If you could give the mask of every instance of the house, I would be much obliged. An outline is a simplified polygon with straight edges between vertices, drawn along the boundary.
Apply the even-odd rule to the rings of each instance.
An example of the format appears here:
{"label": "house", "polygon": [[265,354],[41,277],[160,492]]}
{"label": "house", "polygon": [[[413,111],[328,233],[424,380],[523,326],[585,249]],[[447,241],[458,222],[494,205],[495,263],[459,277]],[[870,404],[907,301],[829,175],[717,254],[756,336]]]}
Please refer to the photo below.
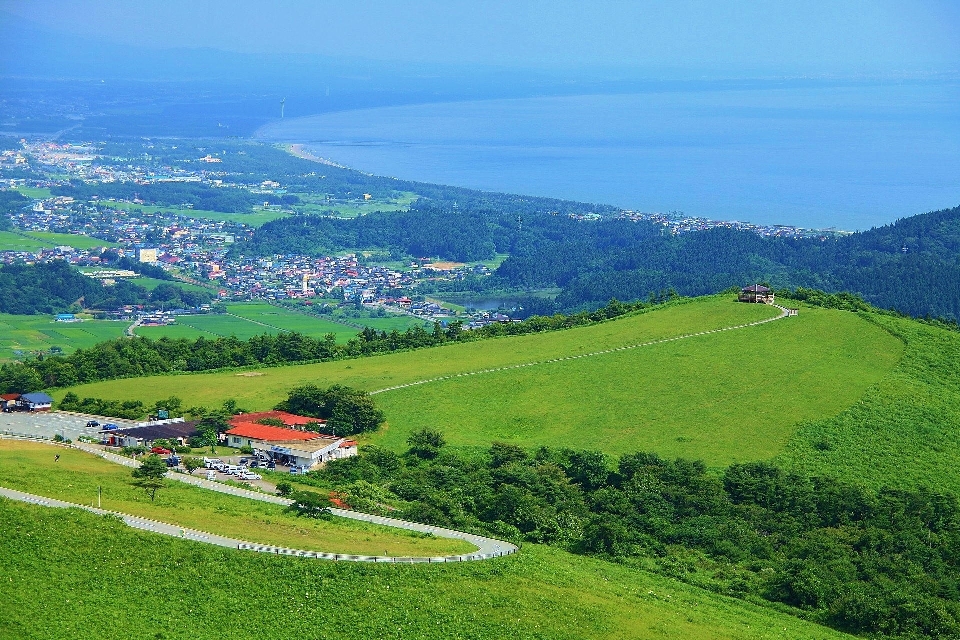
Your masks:
{"label": "house", "polygon": [[327,420],[297,415],[283,411],[273,410],[274,411],[256,412],[241,414],[232,417],[228,422],[233,427],[239,426],[243,424],[261,424],[260,420],[280,421],[285,427],[302,427],[309,424],[325,424]]}
{"label": "house", "polygon": [[18,403],[21,394],[17,393],[12,393],[8,394],[4,394],[0,395],[0,410],[7,412],[17,410],[18,408]]}
{"label": "house", "polygon": [[21,395],[18,401],[21,410],[34,411],[48,411],[52,408],[53,398],[46,394],[38,392]]}
{"label": "house", "polygon": [[249,447],[263,457],[285,465],[312,468],[327,461],[357,455],[357,442],[340,437],[312,432],[260,424],[255,422],[241,422],[225,433],[227,445],[233,447]]}
{"label": "house", "polygon": [[738,297],[738,301],[750,303],[759,303],[774,304],[774,294],[772,290],[764,285],[755,284],[743,288]]}

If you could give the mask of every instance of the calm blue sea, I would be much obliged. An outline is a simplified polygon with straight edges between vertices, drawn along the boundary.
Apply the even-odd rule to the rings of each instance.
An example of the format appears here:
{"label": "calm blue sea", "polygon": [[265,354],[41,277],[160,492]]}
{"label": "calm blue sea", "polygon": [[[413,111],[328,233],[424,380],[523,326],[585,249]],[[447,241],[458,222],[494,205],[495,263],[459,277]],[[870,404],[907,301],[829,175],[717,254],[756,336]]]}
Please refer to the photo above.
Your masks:
{"label": "calm blue sea", "polygon": [[829,87],[773,86],[758,89],[659,91],[621,95],[596,95],[443,103],[346,111],[274,122],[257,132],[261,139],[304,143],[318,155],[367,172],[429,182],[610,204],[641,211],[677,212],[710,218],[820,228],[865,229],[911,215],[960,204],[960,82],[934,81]]}

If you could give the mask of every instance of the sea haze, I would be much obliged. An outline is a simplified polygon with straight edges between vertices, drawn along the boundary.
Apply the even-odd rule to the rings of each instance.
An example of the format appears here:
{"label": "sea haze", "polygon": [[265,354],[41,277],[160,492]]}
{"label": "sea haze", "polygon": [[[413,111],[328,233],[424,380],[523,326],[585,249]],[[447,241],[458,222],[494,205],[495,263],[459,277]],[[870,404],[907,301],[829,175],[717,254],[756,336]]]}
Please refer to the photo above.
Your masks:
{"label": "sea haze", "polygon": [[914,214],[960,204],[960,82],[941,81],[831,84],[794,81],[743,88],[706,84],[617,95],[590,95],[439,103],[345,111],[272,122],[256,132],[260,139],[304,143],[319,156],[365,171],[402,178],[477,188],[605,203],[643,211],[683,211],[686,215],[818,228],[865,229]]}

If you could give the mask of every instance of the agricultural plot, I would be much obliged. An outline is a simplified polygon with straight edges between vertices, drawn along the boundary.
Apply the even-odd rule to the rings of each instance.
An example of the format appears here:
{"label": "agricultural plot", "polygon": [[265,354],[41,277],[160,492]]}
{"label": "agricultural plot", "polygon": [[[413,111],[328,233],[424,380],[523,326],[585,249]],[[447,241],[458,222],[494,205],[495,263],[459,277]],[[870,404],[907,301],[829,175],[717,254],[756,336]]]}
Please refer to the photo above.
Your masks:
{"label": "agricultural plot", "polygon": [[151,291],[162,284],[172,285],[188,291],[198,291],[211,292],[210,288],[200,286],[189,283],[176,280],[163,280],[147,277],[136,277],[128,280]]}
{"label": "agricultural plot", "polygon": [[71,353],[77,349],[89,347],[97,343],[123,336],[128,323],[123,321],[90,320],[74,323],[59,323],[49,316],[20,315],[0,314],[0,362],[7,361],[38,351],[47,351],[52,347],[59,347],[66,353]]}
{"label": "agricultural plot", "polygon": [[119,246],[114,243],[84,235],[41,232],[19,232],[1,231],[0,236],[0,251],[33,251],[43,248],[49,248],[59,246],[69,246],[79,249],[89,249],[95,247],[112,247]]}
{"label": "agricultural plot", "polygon": [[0,486],[81,504],[95,504],[99,491],[104,509],[135,515],[212,533],[254,542],[336,553],[406,555],[443,555],[474,551],[475,547],[460,540],[425,537],[400,530],[339,518],[328,520],[301,518],[286,512],[282,506],[215,492],[178,482],[170,482],[158,491],[153,502],[145,491],[132,484],[131,470],[85,452],[36,443],[0,440]]}
{"label": "agricultural plot", "polygon": [[[0,582],[0,637],[37,639],[90,638],[113,640],[153,637],[221,640],[226,637],[249,638],[264,636],[265,621],[283,620],[270,626],[268,636],[280,640],[316,637],[320,628],[325,638],[469,638],[474,639],[645,638],[830,640],[851,637],[778,612],[725,597],[646,572],[537,545],[526,545],[520,554],[494,561],[445,565],[374,565],[322,562],[221,549],[132,530],[116,520],[76,510],[49,509],[0,499],[0,547],[7,579]],[[116,607],[118,593],[136,601],[136,607]],[[238,607],[257,614],[238,616]],[[57,588],[49,588],[52,575]]]}
{"label": "agricultural plot", "polygon": [[283,212],[258,210],[244,213],[229,213],[206,210],[192,209],[180,209],[175,207],[140,205],[121,202],[101,201],[100,205],[123,211],[133,211],[138,210],[147,213],[164,212],[189,218],[203,219],[238,223],[254,227],[258,227],[270,221],[289,215]]}

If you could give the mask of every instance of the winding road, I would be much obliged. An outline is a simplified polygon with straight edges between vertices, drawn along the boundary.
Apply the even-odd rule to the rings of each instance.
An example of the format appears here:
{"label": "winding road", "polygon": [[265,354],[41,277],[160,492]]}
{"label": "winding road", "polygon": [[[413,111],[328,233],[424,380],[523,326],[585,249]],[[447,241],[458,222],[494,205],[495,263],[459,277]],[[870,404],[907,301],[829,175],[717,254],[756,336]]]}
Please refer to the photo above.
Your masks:
{"label": "winding road", "polygon": [[[439,527],[341,509],[330,509],[335,516],[357,520],[379,525],[432,534],[438,537],[463,540],[477,547],[477,552],[451,556],[423,557],[370,556],[326,553],[263,545],[203,532],[127,514],[113,512],[0,487],[0,496],[33,504],[58,508],[77,508],[104,515],[110,514],[120,517],[128,526],[164,535],[231,548],[283,555],[341,561],[411,563],[434,563],[471,561],[501,557],[518,552],[518,547],[508,542]],[[796,314],[781,305],[773,305],[781,311],[778,315],[763,320],[587,353],[431,378],[371,391],[371,395],[434,382],[591,357],[766,324]],[[286,506],[292,504],[290,500],[172,471],[167,473],[167,478],[210,490],[237,496]],[[94,454],[114,463],[137,468],[140,463],[132,459],[109,452],[89,443],[75,443],[68,446]]]}

